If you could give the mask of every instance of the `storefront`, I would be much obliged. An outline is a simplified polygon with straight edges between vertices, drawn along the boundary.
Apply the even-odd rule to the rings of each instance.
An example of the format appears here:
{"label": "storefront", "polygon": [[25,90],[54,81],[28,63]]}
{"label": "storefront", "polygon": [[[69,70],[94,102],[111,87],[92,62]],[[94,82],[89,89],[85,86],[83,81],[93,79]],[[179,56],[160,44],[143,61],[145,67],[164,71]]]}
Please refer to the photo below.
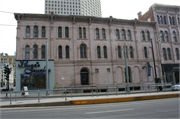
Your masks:
{"label": "storefront", "polygon": [[46,82],[46,61],[44,60],[16,60],[16,91],[20,91],[25,86],[27,86],[28,90],[37,90],[46,89],[47,86],[49,89],[53,89],[54,87],[54,62],[53,60],[49,60],[48,63],[48,78]]}
{"label": "storefront", "polygon": [[179,73],[180,69],[179,64],[162,64],[162,71],[164,72],[165,80],[166,83],[174,83],[172,84],[176,83],[174,84],[179,84]]}

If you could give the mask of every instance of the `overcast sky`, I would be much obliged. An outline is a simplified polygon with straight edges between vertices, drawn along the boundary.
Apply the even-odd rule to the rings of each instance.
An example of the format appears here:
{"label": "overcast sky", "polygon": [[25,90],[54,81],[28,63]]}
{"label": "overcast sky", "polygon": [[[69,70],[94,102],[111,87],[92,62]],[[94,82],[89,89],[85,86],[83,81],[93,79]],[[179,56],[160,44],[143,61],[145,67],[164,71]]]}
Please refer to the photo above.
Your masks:
{"label": "overcast sky", "polygon": [[[46,0],[0,0],[0,53],[8,53],[9,55],[13,55],[16,50],[16,29],[17,23],[14,17],[13,13],[32,13],[43,14],[44,12],[44,1]],[[157,3],[173,5],[177,5],[180,6],[180,1],[178,0],[101,0],[101,3],[102,17],[107,17],[112,16],[115,18],[128,19],[132,19],[137,18],[137,14],[140,10],[141,11],[143,15],[149,8],[152,4]]]}

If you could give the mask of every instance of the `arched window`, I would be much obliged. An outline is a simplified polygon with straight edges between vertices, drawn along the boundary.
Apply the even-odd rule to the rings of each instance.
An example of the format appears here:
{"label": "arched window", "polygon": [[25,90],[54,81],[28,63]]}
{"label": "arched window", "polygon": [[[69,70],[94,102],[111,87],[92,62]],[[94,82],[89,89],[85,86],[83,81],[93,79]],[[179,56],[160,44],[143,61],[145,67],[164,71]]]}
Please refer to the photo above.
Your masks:
{"label": "arched window", "polygon": [[145,41],[145,34],[143,30],[142,33],[142,40]]}
{"label": "arched window", "polygon": [[180,25],[180,21],[178,16],[177,20],[178,18],[178,25]]}
{"label": "arched window", "polygon": [[58,29],[58,38],[62,38],[62,27],[59,26]]}
{"label": "arched window", "polygon": [[165,41],[168,42],[169,42],[168,33],[169,32],[165,31]]}
{"label": "arched window", "polygon": [[130,58],[133,58],[133,49],[131,45],[130,48]]}
{"label": "arched window", "polygon": [[[128,75],[129,83],[132,83],[132,78],[131,75],[132,77],[131,73],[131,69],[128,65]],[[126,67],[125,69],[125,80],[127,84],[126,70]]]}
{"label": "arched window", "polygon": [[163,56],[164,60],[167,60],[166,50],[167,49],[163,48]]}
{"label": "arched window", "polygon": [[30,26],[26,26],[26,37],[30,37]]}
{"label": "arched window", "polygon": [[144,54],[145,58],[148,58],[147,52],[147,48],[145,46],[144,49]]}
{"label": "arched window", "polygon": [[99,36],[99,30],[100,29],[96,28],[96,39],[97,39],[101,38]]}
{"label": "arched window", "polygon": [[84,26],[83,31],[83,38],[86,38],[86,28]]}
{"label": "arched window", "polygon": [[165,25],[166,23],[166,16],[165,15],[163,20]]}
{"label": "arched window", "polygon": [[177,60],[179,60],[179,49],[177,48],[175,49],[176,55]]}
{"label": "arched window", "polygon": [[116,39],[120,39],[119,34],[119,30],[117,28],[116,30]]}
{"label": "arched window", "polygon": [[169,19],[170,25],[172,25],[172,20],[170,16]]}
{"label": "arched window", "polygon": [[171,60],[171,53],[170,48],[167,49],[168,59]]}
{"label": "arched window", "polygon": [[89,85],[89,73],[87,69],[83,68],[80,73],[81,79],[81,85]]}
{"label": "arched window", "polygon": [[100,46],[97,46],[97,57],[100,58],[101,58],[101,50]]}
{"label": "arched window", "polygon": [[175,25],[174,17],[172,17],[172,25]]}
{"label": "arched window", "polygon": [[69,46],[66,46],[65,48],[66,54],[66,58],[69,58]]}
{"label": "arched window", "polygon": [[87,58],[86,49],[86,45],[85,44],[81,44],[80,47],[80,58]]}
{"label": "arched window", "polygon": [[121,58],[121,46],[118,46],[118,58]]}
{"label": "arched window", "polygon": [[108,58],[107,53],[107,47],[105,45],[103,48],[104,56],[104,58]]}
{"label": "arched window", "polygon": [[106,39],[105,29],[103,27],[102,32],[102,39]]}
{"label": "arched window", "polygon": [[150,35],[149,31],[147,31],[147,36],[149,42],[150,40]]}
{"label": "arched window", "polygon": [[126,39],[125,34],[125,30],[123,28],[121,32],[122,38],[122,40],[125,40]]}
{"label": "arched window", "polygon": [[45,35],[45,30],[46,32],[45,27],[46,26],[42,26],[42,36],[44,39]]}
{"label": "arched window", "polygon": [[33,57],[34,59],[38,58],[38,47],[39,46],[35,45],[33,47]]}
{"label": "arched window", "polygon": [[65,38],[69,38],[69,28],[67,27],[65,27]]}
{"label": "arched window", "polygon": [[60,46],[62,45],[58,46],[58,58],[61,59],[62,57],[62,46]]}
{"label": "arched window", "polygon": [[164,38],[163,31],[160,31],[160,35],[161,41],[164,41]]}
{"label": "arched window", "polygon": [[132,31],[128,30],[128,40],[131,40],[131,32]]}
{"label": "arched window", "polygon": [[41,58],[45,58],[45,46],[44,44],[41,48]]}
{"label": "arched window", "polygon": [[174,30],[173,33],[173,38],[174,42],[177,42],[176,36],[176,32]]}
{"label": "arched window", "polygon": [[79,29],[79,38],[82,38],[82,30],[80,26]]}
{"label": "arched window", "polygon": [[38,37],[38,26],[34,26],[34,37]]}
{"label": "arched window", "polygon": [[161,15],[160,18],[160,24],[163,24],[163,20]]}
{"label": "arched window", "polygon": [[160,16],[157,16],[157,20],[158,24],[160,24],[159,17]]}
{"label": "arched window", "polygon": [[25,51],[25,59],[29,59],[30,57],[30,47],[27,45],[26,44]]}

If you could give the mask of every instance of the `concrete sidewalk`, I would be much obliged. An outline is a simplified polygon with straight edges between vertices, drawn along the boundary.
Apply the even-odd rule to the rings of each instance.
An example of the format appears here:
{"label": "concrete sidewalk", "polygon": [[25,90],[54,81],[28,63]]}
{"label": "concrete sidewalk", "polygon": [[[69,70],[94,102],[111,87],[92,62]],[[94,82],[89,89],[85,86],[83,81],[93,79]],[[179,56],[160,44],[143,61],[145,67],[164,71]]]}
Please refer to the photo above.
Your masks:
{"label": "concrete sidewalk", "polygon": [[62,95],[57,95],[41,96],[40,100],[38,100],[38,96],[36,95],[31,95],[24,97],[26,96],[21,97],[20,94],[18,97],[17,95],[17,100],[15,102],[15,98],[16,97],[12,96],[11,103],[10,105],[10,99],[9,97],[5,98],[5,94],[1,94],[1,105],[0,103],[1,108],[14,107],[28,107],[47,106],[54,106],[75,105],[94,104],[106,103],[121,102],[133,101],[146,100],[155,99],[170,98],[179,97],[180,91],[176,91],[174,92],[162,92],[140,93],[126,94],[121,94],[115,95],[113,92],[113,95],[100,95],[98,96],[94,94],[94,96],[89,95],[89,96],[86,95],[73,97],[72,98],[70,94],[66,95],[69,97],[62,97]]}

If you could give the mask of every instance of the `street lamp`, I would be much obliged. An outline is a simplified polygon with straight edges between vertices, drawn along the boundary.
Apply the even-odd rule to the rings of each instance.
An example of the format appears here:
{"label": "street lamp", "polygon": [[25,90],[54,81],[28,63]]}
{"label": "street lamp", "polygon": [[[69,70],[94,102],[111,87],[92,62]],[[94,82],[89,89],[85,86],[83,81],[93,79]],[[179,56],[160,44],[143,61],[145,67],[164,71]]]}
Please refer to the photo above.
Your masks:
{"label": "street lamp", "polygon": [[64,80],[65,80],[64,76],[62,76],[63,87],[64,89]]}

